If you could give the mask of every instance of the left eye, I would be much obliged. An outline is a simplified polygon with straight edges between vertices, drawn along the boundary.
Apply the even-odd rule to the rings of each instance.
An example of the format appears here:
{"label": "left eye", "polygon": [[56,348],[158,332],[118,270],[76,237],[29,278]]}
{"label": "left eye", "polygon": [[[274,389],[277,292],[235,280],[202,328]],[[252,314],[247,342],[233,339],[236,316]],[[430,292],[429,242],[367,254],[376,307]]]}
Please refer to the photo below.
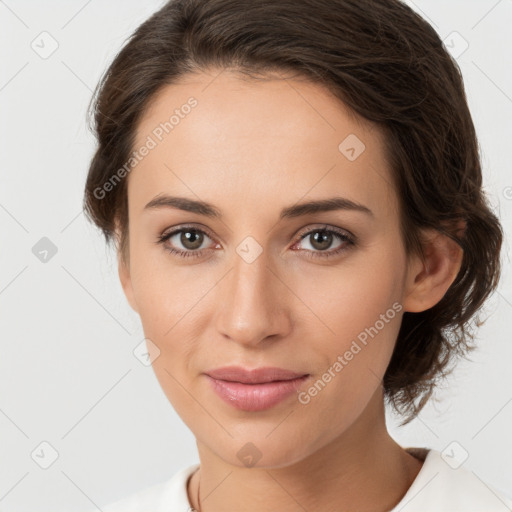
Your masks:
{"label": "left eye", "polygon": [[[309,239],[310,246],[317,251],[324,252],[332,246],[333,240],[337,238],[341,241],[335,250],[329,252],[329,255],[339,252],[338,247],[343,246],[352,244],[352,239],[347,234],[339,233],[339,232],[327,229],[315,229],[317,230],[310,231],[300,236],[300,241]],[[347,243],[344,245],[343,242]]]}
{"label": "left eye", "polygon": [[[311,240],[310,245],[317,250],[301,249],[301,252],[304,252],[305,256],[310,259],[327,258],[338,256],[356,245],[356,239],[350,234],[337,228],[330,228],[327,226],[321,226],[323,227],[310,230],[301,234],[299,242],[298,242],[291,247],[294,247],[305,239],[309,238]],[[337,238],[342,242],[333,250],[328,251],[325,249],[330,247],[334,238]]]}
{"label": "left eye", "polygon": [[[301,252],[305,251],[310,258],[323,257],[330,257],[339,254],[355,244],[354,238],[348,233],[324,227],[311,230],[300,235],[299,240],[291,247],[295,247],[308,237],[311,241],[310,244],[314,250],[306,249],[300,249]],[[200,257],[208,248],[200,249],[206,238],[210,238],[206,232],[197,228],[191,228],[183,227],[162,235],[158,237],[157,243],[164,245],[165,250],[182,258],[191,257]],[[330,251],[326,251],[332,244],[334,238],[338,238],[341,242],[336,249]],[[177,237],[175,241],[180,243],[185,249],[175,248],[174,243],[171,245],[164,243]]]}

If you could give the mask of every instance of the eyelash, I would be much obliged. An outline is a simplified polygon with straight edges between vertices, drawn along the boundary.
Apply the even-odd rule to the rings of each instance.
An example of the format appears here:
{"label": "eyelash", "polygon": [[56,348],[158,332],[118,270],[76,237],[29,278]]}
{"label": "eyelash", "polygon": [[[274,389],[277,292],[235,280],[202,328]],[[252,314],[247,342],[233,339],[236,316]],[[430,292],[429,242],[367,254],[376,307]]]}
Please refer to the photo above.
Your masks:
{"label": "eyelash", "polygon": [[[314,251],[303,249],[307,254],[307,257],[311,259],[322,258],[329,258],[337,256],[351,247],[356,245],[355,238],[338,229],[329,228],[325,226],[321,228],[316,228],[300,234],[299,239],[297,243],[301,241],[310,235],[318,232],[337,235],[336,236],[342,241],[347,243],[334,251]],[[170,253],[182,258],[197,257],[201,257],[203,253],[208,249],[196,250],[192,250],[184,251],[167,246],[165,242],[173,236],[179,233],[188,232],[200,233],[212,238],[206,231],[192,226],[183,226],[177,229],[157,237],[157,244],[162,244],[165,250]]]}

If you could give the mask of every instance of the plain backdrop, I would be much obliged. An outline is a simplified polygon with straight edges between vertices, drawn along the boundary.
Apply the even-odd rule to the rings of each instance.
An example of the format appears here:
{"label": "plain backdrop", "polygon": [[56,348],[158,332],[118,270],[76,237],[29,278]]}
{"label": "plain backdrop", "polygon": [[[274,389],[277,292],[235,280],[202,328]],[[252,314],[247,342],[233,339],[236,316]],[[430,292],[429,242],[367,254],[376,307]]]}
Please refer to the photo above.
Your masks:
{"label": "plain backdrop", "polygon": [[[144,339],[139,317],[129,308],[118,280],[116,258],[106,247],[100,233],[85,221],[81,206],[85,177],[95,143],[86,123],[86,111],[93,89],[101,75],[133,30],[164,3],[160,1],[34,1],[6,0],[0,2],[0,108],[1,115],[0,258],[0,512],[82,511],[101,506],[152,484],[166,480],[183,467],[198,462],[195,441],[162,392],[151,368],[141,364],[132,352]],[[407,3],[427,19],[453,50],[464,77],[469,102],[480,141],[486,192],[507,233],[503,255],[503,275],[499,291],[489,300],[486,310],[487,322],[478,332],[480,347],[468,361],[462,359],[437,396],[411,424],[399,429],[397,417],[388,413],[389,432],[403,446],[422,446],[468,454],[464,464],[482,479],[512,494],[512,389],[510,319],[512,315],[512,281],[509,238],[512,232],[512,175],[511,171],[512,111],[512,2],[508,0],[418,0]],[[48,251],[45,262],[40,259],[41,246]]]}

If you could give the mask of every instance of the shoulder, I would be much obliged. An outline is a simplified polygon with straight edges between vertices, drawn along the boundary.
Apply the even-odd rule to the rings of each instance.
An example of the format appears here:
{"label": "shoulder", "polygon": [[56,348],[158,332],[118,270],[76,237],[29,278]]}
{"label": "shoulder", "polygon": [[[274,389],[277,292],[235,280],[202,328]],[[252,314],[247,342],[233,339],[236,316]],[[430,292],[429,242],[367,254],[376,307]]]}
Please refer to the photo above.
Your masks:
{"label": "shoulder", "polygon": [[[473,471],[456,463],[446,455],[434,449],[423,449],[426,456],[422,467],[413,483],[398,505],[395,506],[391,512],[427,512],[431,511],[470,512],[506,512],[512,510],[512,499],[509,493],[505,493],[480,477]],[[421,452],[421,448],[406,449],[412,454]]]}
{"label": "shoulder", "polygon": [[129,495],[120,500],[111,503],[101,508],[102,512],[147,512],[151,509],[151,512],[187,512],[189,508],[189,503],[186,488],[186,483],[189,478],[200,465],[195,463],[194,465],[181,469],[168,480],[151,486]]}

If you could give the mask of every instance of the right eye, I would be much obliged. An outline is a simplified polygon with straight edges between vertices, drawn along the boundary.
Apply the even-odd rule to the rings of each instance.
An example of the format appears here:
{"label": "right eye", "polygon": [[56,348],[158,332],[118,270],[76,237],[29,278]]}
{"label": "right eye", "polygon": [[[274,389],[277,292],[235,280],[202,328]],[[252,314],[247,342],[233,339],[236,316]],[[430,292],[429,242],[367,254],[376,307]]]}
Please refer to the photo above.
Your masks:
{"label": "right eye", "polygon": [[[199,249],[203,244],[205,237],[210,238],[204,230],[193,227],[188,227],[184,226],[161,235],[157,238],[157,243],[162,244],[165,250],[172,254],[176,255],[183,258],[192,257],[201,257],[206,249]],[[183,249],[175,247],[175,244],[181,244]],[[171,245],[166,242],[171,241],[175,239],[173,244]]]}

